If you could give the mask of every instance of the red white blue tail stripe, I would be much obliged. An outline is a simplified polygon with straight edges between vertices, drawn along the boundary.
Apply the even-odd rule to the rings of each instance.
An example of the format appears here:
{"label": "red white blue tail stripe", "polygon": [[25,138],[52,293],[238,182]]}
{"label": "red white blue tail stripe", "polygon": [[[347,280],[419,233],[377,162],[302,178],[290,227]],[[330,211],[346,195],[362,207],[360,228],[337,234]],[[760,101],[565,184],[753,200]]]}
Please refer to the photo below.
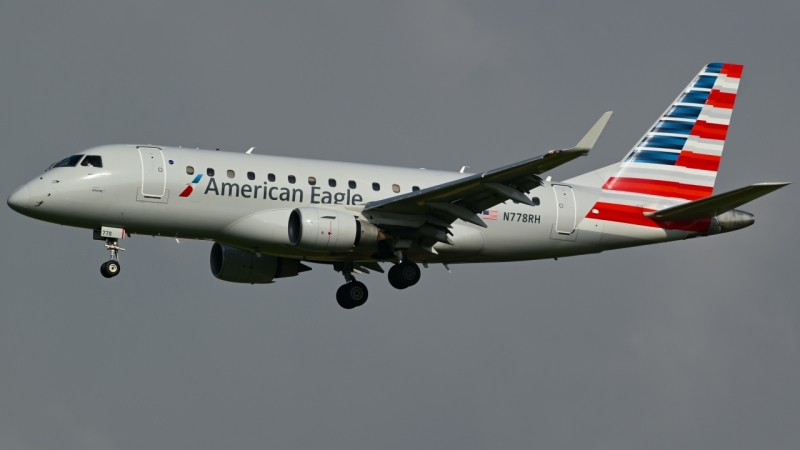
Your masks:
{"label": "red white blue tail stripe", "polygon": [[642,216],[648,205],[658,208],[709,197],[712,193],[743,69],[741,65],[722,63],[712,63],[705,66],[619,164],[617,170],[604,184],[602,196],[595,208],[600,214],[589,214],[595,219],[662,227],[664,226]]}

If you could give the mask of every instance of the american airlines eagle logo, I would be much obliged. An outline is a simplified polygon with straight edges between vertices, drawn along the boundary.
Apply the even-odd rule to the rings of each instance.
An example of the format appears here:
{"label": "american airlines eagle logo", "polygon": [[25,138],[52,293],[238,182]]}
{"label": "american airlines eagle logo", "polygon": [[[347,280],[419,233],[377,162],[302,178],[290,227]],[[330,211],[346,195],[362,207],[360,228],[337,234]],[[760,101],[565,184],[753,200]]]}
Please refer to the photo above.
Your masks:
{"label": "american airlines eagle logo", "polygon": [[186,188],[180,193],[179,197],[188,197],[193,191],[193,185],[195,185],[201,180],[202,176],[202,174],[198,174],[190,183],[188,183]]}

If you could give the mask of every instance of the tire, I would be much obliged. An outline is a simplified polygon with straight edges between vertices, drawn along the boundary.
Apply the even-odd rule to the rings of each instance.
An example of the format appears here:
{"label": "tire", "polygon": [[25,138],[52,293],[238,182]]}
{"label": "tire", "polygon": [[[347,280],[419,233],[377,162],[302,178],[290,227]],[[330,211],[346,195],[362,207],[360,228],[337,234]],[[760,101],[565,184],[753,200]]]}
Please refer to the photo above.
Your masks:
{"label": "tire", "polygon": [[113,260],[106,262],[106,272],[110,274],[110,277],[113,277],[117,276],[120,272],[120,266],[118,262]]}
{"label": "tire", "polygon": [[417,284],[421,277],[421,271],[416,263],[409,261],[404,261],[397,265],[400,267],[398,276],[407,287]]}
{"label": "tire", "polygon": [[362,305],[367,301],[368,295],[368,291],[366,287],[362,282],[354,281],[341,286],[336,292],[337,303],[343,308],[348,310]]}
{"label": "tire", "polygon": [[107,268],[108,262],[106,262],[102,264],[100,270],[101,275],[106,278],[110,278],[114,275],[112,275],[107,271]]}
{"label": "tire", "polygon": [[355,305],[350,301],[347,289],[348,284],[346,284],[339,287],[336,293],[336,298],[338,305],[344,309],[350,310],[349,309],[354,309]]}
{"label": "tire", "polygon": [[408,285],[404,283],[400,277],[400,267],[396,264],[391,267],[388,272],[388,278],[390,285],[396,289],[402,290],[408,287]]}
{"label": "tire", "polygon": [[397,289],[405,289],[416,284],[419,280],[421,276],[421,272],[418,265],[410,261],[404,261],[394,265],[389,271],[388,276],[390,284]]}

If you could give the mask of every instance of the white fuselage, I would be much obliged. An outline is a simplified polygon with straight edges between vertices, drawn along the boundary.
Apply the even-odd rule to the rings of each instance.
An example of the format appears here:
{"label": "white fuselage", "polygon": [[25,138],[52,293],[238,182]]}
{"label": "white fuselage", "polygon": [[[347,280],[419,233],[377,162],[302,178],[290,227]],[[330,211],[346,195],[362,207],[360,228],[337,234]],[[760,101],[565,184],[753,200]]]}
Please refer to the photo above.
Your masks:
{"label": "white fuselage", "polygon": [[[19,189],[27,194],[27,202],[18,211],[37,219],[84,228],[119,227],[133,234],[212,240],[243,249],[292,258],[325,261],[338,260],[369,261],[372,250],[341,252],[309,252],[289,245],[285,226],[289,213],[296,207],[311,206],[347,211],[369,222],[369,214],[361,215],[364,204],[469,176],[462,173],[259,155],[166,147],[138,147],[133,144],[92,148],[81,154],[102,156],[103,168],[79,166],[51,168]],[[546,182],[528,193],[539,205],[531,206],[510,201],[494,206],[482,216],[487,229],[457,220],[451,228],[453,245],[437,243],[432,253],[412,246],[406,250],[409,257],[419,262],[482,262],[538,259],[598,252],[603,250],[684,238],[691,234],[613,223],[591,219],[591,209],[600,194],[600,189],[571,184]]]}

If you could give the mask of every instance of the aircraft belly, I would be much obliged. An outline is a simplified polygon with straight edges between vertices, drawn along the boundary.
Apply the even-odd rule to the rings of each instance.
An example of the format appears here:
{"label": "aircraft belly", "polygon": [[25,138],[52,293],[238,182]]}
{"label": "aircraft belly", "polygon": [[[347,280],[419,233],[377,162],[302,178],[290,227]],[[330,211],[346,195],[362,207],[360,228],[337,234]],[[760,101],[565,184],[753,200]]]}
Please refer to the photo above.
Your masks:
{"label": "aircraft belly", "polygon": [[[618,222],[608,221],[604,221],[604,231],[601,239],[599,243],[600,246],[607,249],[628,247],[655,243],[669,240],[667,233],[664,229],[660,228],[642,226]],[[686,236],[686,232],[682,232],[682,237]]]}

